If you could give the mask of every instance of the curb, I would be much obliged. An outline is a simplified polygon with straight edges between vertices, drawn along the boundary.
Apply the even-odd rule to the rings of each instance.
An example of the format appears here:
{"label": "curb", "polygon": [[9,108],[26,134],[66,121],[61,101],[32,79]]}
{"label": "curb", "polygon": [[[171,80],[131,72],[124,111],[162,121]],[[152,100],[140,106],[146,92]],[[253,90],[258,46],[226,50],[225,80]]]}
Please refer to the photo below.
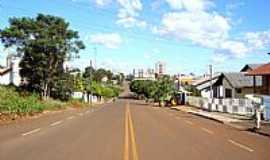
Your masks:
{"label": "curb", "polygon": [[208,119],[215,121],[219,123],[225,124],[225,122],[221,120],[214,118],[203,115],[198,113],[187,111],[182,110],[178,108],[175,107],[170,109],[174,110],[181,111],[194,115],[202,117]]}
{"label": "curb", "polygon": [[245,127],[238,125],[228,122],[225,122],[221,120],[214,118],[203,115],[202,115],[198,113],[187,111],[185,111],[175,107],[176,108],[170,108],[173,110],[185,112],[193,115],[202,117],[207,119],[212,120],[214,121],[225,125],[238,130],[241,131],[246,131],[251,132],[262,136],[269,137],[270,139],[270,134],[263,132],[262,132],[259,130],[257,130],[253,128]]}
{"label": "curb", "polygon": [[[270,134],[267,133],[261,132],[260,131],[253,131],[253,133],[255,133],[266,137],[269,137],[270,138]],[[252,131],[251,131],[252,132]]]}
{"label": "curb", "polygon": [[198,116],[211,120],[215,121],[222,124],[226,124],[224,121],[214,118],[203,115],[199,114],[200,113],[191,112],[187,111],[187,113]]}

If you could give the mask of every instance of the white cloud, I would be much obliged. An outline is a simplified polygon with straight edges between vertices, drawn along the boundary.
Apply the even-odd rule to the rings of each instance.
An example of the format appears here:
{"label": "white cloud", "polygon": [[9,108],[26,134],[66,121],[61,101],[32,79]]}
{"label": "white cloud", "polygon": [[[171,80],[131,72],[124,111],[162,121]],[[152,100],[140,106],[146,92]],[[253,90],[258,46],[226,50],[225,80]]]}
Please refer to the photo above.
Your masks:
{"label": "white cloud", "polygon": [[[190,41],[195,44],[199,45],[206,48],[212,49],[215,53],[236,57],[244,57],[251,49],[247,45],[244,40],[235,40],[231,38],[229,33],[232,26],[231,25],[230,18],[223,16],[218,13],[214,11],[210,11],[207,9],[211,6],[214,6],[213,2],[209,0],[166,0],[173,10],[178,10],[164,14],[161,20],[161,25],[153,27],[153,32],[158,34],[162,36],[168,36],[173,37],[179,40],[186,40]],[[219,61],[224,60],[224,57],[218,60]]]}
{"label": "white cloud", "polygon": [[116,33],[99,33],[97,34],[91,35],[90,38],[90,42],[92,43],[104,45],[105,47],[114,49],[119,47],[123,42],[123,41],[120,35]]}
{"label": "white cloud", "polygon": [[148,25],[147,24],[145,21],[141,20],[138,19],[139,15],[139,13],[143,8],[143,6],[140,0],[117,0],[121,8],[118,10],[118,14],[117,15],[118,19],[116,22],[116,24],[121,25],[126,28],[137,27],[144,28]]}
{"label": "white cloud", "polygon": [[249,48],[247,47],[245,43],[238,41],[223,41],[220,45],[218,49],[219,50],[224,53],[226,54],[227,53],[233,54],[235,57],[239,58],[243,57],[249,52]]}
{"label": "white cloud", "polygon": [[200,11],[205,10],[210,7],[214,5],[213,4],[211,0],[166,0],[166,1],[172,9],[176,10],[180,10],[195,11]]}
{"label": "white cloud", "polygon": [[217,43],[218,43],[222,40],[226,39],[228,37],[228,33],[231,27],[228,20],[224,17],[216,13],[210,14],[206,12],[172,12],[165,14],[162,18],[162,25],[158,28],[154,28],[154,32],[158,33],[162,35],[168,35],[173,36],[178,39],[181,40],[185,39],[190,40],[195,43],[201,45],[205,47],[215,47]]}
{"label": "white cloud", "polygon": [[137,27],[144,28],[148,25],[147,24],[145,21],[139,20],[135,18],[130,16],[131,17],[124,17],[117,20],[116,23],[117,24],[121,25],[126,28],[130,28],[135,26]]}
{"label": "white cloud", "polygon": [[138,14],[137,12],[142,10],[143,5],[142,4],[140,0],[117,0],[117,1],[122,8],[128,15],[135,16]]}
{"label": "white cloud", "polygon": [[250,46],[252,50],[257,49],[265,49],[265,47],[270,45],[270,31],[264,31],[262,32],[249,32],[245,34],[246,43]]}
{"label": "white cloud", "polygon": [[95,0],[95,4],[100,7],[103,7],[108,5],[113,1],[111,0]]}

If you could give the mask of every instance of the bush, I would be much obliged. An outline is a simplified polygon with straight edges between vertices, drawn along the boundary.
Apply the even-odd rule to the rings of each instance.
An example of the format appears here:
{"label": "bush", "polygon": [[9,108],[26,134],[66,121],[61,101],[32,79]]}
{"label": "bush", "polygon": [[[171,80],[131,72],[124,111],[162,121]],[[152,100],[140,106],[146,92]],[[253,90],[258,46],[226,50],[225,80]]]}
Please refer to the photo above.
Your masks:
{"label": "bush", "polygon": [[39,96],[36,94],[31,94],[28,96],[20,96],[20,95],[16,90],[14,87],[6,87],[0,86],[0,112],[2,113],[11,114],[15,113],[16,114],[22,114],[31,113],[42,112],[46,107],[46,105],[40,101],[39,100]]}
{"label": "bush", "polygon": [[130,90],[135,93],[138,97],[140,100],[143,96],[144,97],[148,99],[154,99],[154,101],[165,101],[170,100],[175,90],[173,81],[168,76],[164,76],[159,78],[155,81],[147,80],[133,80],[130,85]]}
{"label": "bush", "polygon": [[66,106],[67,104],[57,100],[54,100],[50,99],[46,101],[41,101],[39,95],[34,93],[26,92],[18,92],[15,87],[0,86],[0,113],[7,114],[14,114],[23,115],[28,114],[39,113],[46,109],[47,110],[53,110],[62,108]]}

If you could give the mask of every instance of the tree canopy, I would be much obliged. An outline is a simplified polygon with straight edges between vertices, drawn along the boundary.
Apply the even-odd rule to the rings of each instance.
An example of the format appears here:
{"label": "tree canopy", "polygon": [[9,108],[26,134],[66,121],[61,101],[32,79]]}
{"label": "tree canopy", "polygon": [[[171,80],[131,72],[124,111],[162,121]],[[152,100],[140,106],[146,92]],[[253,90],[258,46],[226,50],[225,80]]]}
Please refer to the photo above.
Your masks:
{"label": "tree canopy", "polygon": [[174,84],[170,77],[164,76],[155,81],[149,80],[133,80],[130,85],[130,90],[135,93],[139,96],[143,95],[145,98],[149,99],[153,99],[156,101],[161,101],[170,100],[175,90]]}
{"label": "tree canopy", "polygon": [[19,18],[11,18],[9,21],[10,25],[2,30],[0,30],[0,38],[5,47],[7,48],[11,47],[16,48],[18,54],[22,56],[22,59],[20,63],[20,75],[27,81],[27,85],[29,89],[35,90],[40,92],[43,97],[47,97],[50,96],[50,91],[58,88],[55,82],[59,81],[64,76],[60,75],[63,74],[65,70],[64,66],[64,62],[68,60],[77,56],[80,50],[85,48],[83,41],[79,40],[79,36],[78,32],[73,30],[69,28],[69,24],[62,18],[49,15],[39,14],[34,18],[25,17]]}

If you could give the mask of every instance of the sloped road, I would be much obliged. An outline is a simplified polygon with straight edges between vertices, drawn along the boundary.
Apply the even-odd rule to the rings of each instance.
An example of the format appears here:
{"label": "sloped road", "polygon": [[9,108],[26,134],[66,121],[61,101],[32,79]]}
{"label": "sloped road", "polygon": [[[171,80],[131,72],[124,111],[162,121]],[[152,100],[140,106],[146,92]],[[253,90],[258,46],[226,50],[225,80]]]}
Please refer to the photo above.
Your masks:
{"label": "sloped road", "polygon": [[[126,99],[122,99],[110,104],[107,104],[95,110],[85,110],[80,113],[68,114],[52,121],[47,120],[32,127],[15,129],[13,134],[0,136],[0,160],[103,160],[178,160],[182,159],[189,160],[203,159],[208,160],[258,160],[263,159],[268,160],[270,157],[270,139],[257,135],[246,132],[241,132],[209,120],[204,119],[187,114],[163,108],[152,107],[140,101]],[[4,132],[8,128],[0,127],[0,132]]]}

